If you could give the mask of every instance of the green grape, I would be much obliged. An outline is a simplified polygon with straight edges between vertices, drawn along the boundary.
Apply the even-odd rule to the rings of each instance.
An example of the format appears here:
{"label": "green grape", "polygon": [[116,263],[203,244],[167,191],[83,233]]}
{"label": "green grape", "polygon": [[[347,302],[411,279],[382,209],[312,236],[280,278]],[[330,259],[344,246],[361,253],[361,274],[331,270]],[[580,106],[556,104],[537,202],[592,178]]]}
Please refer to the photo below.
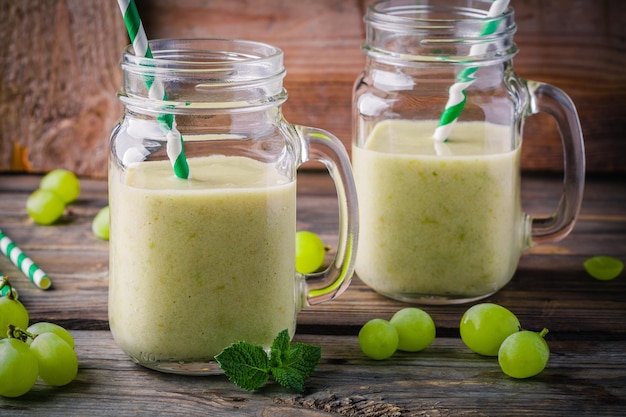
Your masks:
{"label": "green grape", "polygon": [[72,347],[58,335],[54,333],[45,333],[37,335],[30,345],[30,349],[36,356],[39,366],[39,376],[47,383],[54,386],[62,386],[68,384],[76,377],[78,369],[78,359]]}
{"label": "green grape", "polygon": [[517,317],[509,310],[499,305],[491,303],[482,303],[471,307],[463,314],[460,324],[460,334],[463,341],[468,348],[477,353],[488,356],[497,356],[501,344],[511,334],[519,331],[521,326]]}
{"label": "green grape", "polygon": [[325,246],[321,238],[315,233],[308,231],[300,231],[296,233],[296,269],[299,273],[308,274],[317,271],[322,265],[324,261],[326,251]]}
{"label": "green grape", "polygon": [[10,338],[0,340],[0,396],[9,397],[18,397],[28,392],[34,385],[39,374],[39,370],[37,358],[30,350],[27,344],[18,339]]}
{"label": "green grape", "polygon": [[110,211],[109,206],[105,206],[105,207],[101,209],[93,219],[92,224],[92,232],[99,238],[105,240],[109,240],[110,220]]}
{"label": "green grape", "polygon": [[596,256],[586,260],[584,263],[585,270],[594,278],[601,280],[610,280],[615,278],[621,274],[624,266],[622,261],[613,257],[607,256]]}
{"label": "green grape", "polygon": [[29,315],[27,310],[19,300],[7,297],[0,297],[0,338],[3,338],[7,336],[8,326],[11,325],[24,329],[28,326],[29,320]]}
{"label": "green grape", "polygon": [[542,372],[548,361],[550,354],[549,347],[544,338],[548,330],[546,329],[539,333],[525,330],[517,332],[506,338],[500,347],[498,354],[498,362],[503,372],[507,375],[514,378],[526,378],[534,376]]}
{"label": "green grape", "polygon": [[80,195],[80,184],[79,180],[73,172],[65,169],[54,169],[46,174],[42,179],[40,183],[40,189],[51,191],[58,195],[64,202],[66,204],[73,202]]}
{"label": "green grape", "polygon": [[434,322],[429,314],[418,308],[405,308],[396,312],[389,322],[395,327],[399,337],[398,345],[397,349],[403,351],[416,352],[422,350],[431,344],[435,338],[436,330]]}
{"label": "green grape", "polygon": [[65,209],[65,204],[61,198],[58,195],[51,191],[47,190],[38,189],[29,196],[26,203],[26,209],[31,218],[37,223],[43,225],[48,225],[53,223],[61,217]]}
{"label": "green grape", "polygon": [[71,334],[64,328],[56,324],[48,322],[38,322],[28,327],[26,331],[33,335],[39,335],[47,333],[53,333],[59,336],[67,343],[73,348],[75,344],[74,340]]}
{"label": "green grape", "polygon": [[391,357],[397,349],[398,345],[399,337],[395,327],[387,320],[377,318],[369,321],[363,325],[358,334],[358,342],[361,349],[365,355],[373,359],[380,360]]}

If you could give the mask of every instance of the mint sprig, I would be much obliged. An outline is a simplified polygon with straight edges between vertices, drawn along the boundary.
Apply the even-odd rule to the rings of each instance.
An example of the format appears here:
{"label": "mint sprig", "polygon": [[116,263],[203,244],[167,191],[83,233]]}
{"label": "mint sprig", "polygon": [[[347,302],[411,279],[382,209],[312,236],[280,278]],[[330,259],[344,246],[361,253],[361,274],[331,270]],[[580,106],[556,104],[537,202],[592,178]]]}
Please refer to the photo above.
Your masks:
{"label": "mint sprig", "polygon": [[215,357],[220,367],[231,381],[241,388],[250,391],[258,389],[269,380],[270,376],[283,387],[291,391],[302,392],[304,388],[304,380],[311,375],[321,359],[321,348],[303,343],[290,344],[290,337],[287,329],[280,332],[272,342],[269,357],[263,347],[242,341],[232,344]]}

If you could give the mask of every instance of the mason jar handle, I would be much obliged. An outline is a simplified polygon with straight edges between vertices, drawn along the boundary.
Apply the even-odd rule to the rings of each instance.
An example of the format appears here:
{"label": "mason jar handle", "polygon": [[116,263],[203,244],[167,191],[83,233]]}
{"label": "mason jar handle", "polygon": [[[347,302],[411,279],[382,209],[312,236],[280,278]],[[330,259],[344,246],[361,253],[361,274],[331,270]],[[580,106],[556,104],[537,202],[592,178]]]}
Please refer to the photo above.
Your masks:
{"label": "mason jar handle", "polygon": [[567,94],[558,88],[546,83],[531,81],[526,81],[527,87],[530,94],[530,114],[543,113],[551,115],[556,121],[562,142],[564,163],[564,175],[563,192],[555,213],[548,217],[531,219],[531,244],[557,241],[567,236],[573,228],[581,206],[583,195],[585,176],[585,163],[583,135],[575,105]]}
{"label": "mason jar handle", "polygon": [[303,143],[303,150],[301,163],[308,161],[317,161],[324,164],[335,184],[338,200],[339,218],[338,242],[335,258],[325,270],[317,273],[309,274],[304,274],[305,282],[305,300],[307,305],[319,304],[333,299],[345,291],[349,286],[354,270],[354,265],[356,254],[358,230],[358,207],[355,186],[348,155],[342,143],[335,136],[324,130],[310,127],[295,125],[295,129]]}

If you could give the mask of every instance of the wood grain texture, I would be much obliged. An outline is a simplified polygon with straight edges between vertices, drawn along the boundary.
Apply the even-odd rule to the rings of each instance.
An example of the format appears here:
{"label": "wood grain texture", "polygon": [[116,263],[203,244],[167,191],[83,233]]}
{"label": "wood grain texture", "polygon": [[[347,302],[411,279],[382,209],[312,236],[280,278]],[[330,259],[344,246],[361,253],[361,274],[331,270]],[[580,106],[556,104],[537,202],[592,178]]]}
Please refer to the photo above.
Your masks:
{"label": "wood grain texture", "polygon": [[[211,2],[196,0],[137,0],[149,37],[231,37],[257,40],[274,44],[284,49],[288,74],[284,82],[290,97],[283,110],[289,122],[324,128],[336,134],[350,150],[351,137],[351,98],[353,83],[363,68],[364,59],[360,49],[364,38],[363,13],[372,0],[329,0],[292,2],[276,0],[220,0]],[[523,78],[550,83],[568,93],[577,106],[586,143],[587,168],[589,172],[625,172],[626,147],[623,140],[626,135],[626,124],[622,109],[626,104],[626,80],[623,69],[626,65],[626,5],[620,0],[603,0],[599,1],[573,0],[568,1],[512,0],[518,27],[515,39],[520,51],[514,59],[516,71]],[[551,118],[541,115],[530,117],[525,130],[522,166],[526,170],[543,171],[559,171],[563,168],[561,145],[555,124]]]}
{"label": "wood grain texture", "polygon": [[[547,338],[552,354],[547,368],[539,376],[526,380],[513,380],[501,374],[495,359],[472,354],[459,339],[458,323],[467,306],[422,306],[431,314],[438,328],[435,343],[419,354],[398,353],[386,361],[369,361],[359,350],[356,334],[364,322],[375,317],[389,318],[396,310],[408,306],[375,294],[356,277],[346,292],[331,302],[304,309],[299,315],[296,341],[322,346],[322,361],[307,383],[304,394],[292,394],[271,383],[255,393],[244,392],[230,383],[225,376],[191,377],[162,374],[133,364],[116,345],[108,329],[107,312],[108,267],[108,243],[95,238],[90,229],[91,219],[107,201],[106,181],[83,178],[80,200],[72,204],[60,224],[45,227],[32,224],[23,208],[27,197],[39,184],[40,175],[0,174],[0,227],[51,276],[53,287],[47,291],[37,289],[4,257],[0,256],[0,272],[9,275],[31,315],[31,321],[53,321],[70,329],[75,338],[80,367],[77,379],[65,387],[53,388],[39,381],[31,392],[17,399],[0,398],[0,416],[141,416],[166,415],[197,416],[352,416],[371,417],[394,416],[625,416],[626,402],[623,395],[626,382],[626,281],[624,274],[613,281],[601,282],[588,277],[581,263],[591,255],[606,254],[626,260],[626,178],[622,175],[589,177],[580,218],[572,234],[559,243],[534,247],[523,256],[515,277],[503,290],[488,299],[512,309],[526,329],[550,328]],[[308,228],[320,233],[328,244],[336,245],[336,198],[329,177],[309,171],[300,174],[298,185],[298,228]],[[561,192],[560,175],[525,174],[521,184],[525,211],[534,215],[549,215],[555,208]]]}
{"label": "wood grain texture", "polygon": [[3,17],[3,23],[0,27],[0,119],[0,171],[12,170],[41,172],[60,167],[66,167],[82,175],[106,176],[108,149],[108,138],[115,122],[120,117],[122,108],[115,95],[121,83],[121,74],[118,64],[122,49],[127,42],[119,9],[114,1],[99,2],[75,0],[62,0],[56,1],[38,0],[26,1],[0,0],[0,13]]}
{"label": "wood grain texture", "polygon": [[[81,174],[102,177],[106,175],[107,138],[121,112],[115,93],[121,84],[121,74],[117,64],[127,37],[115,2],[86,2],[75,0],[21,2],[10,0],[0,0],[0,11],[7,23],[0,27],[0,115],[0,171],[12,170],[41,172],[63,165]],[[351,133],[351,100],[353,83],[363,68],[364,58],[360,50],[364,37],[363,13],[371,0],[328,0],[306,1],[264,0],[136,0],[149,38],[182,37],[222,37],[251,39],[275,44],[284,50],[287,76],[284,82],[290,96],[283,109],[288,122],[327,129],[337,135],[350,151]],[[512,0],[518,29],[515,39],[521,52],[514,58],[516,71],[523,78],[551,83],[567,92],[577,106],[585,139],[588,172],[626,172],[625,120],[622,109],[626,106],[626,25],[626,4],[620,0]],[[555,124],[551,118],[541,115],[530,117],[525,128],[522,167],[528,171],[561,171],[563,167],[561,145]]]}
{"label": "wood grain texture", "polygon": [[322,348],[322,361],[308,381],[304,394],[290,394],[271,382],[256,392],[251,393],[235,388],[224,375],[193,377],[160,374],[134,364],[119,350],[108,331],[72,331],[80,364],[77,378],[66,387],[54,388],[40,382],[27,394],[17,399],[0,398],[0,410],[3,416],[144,416],[165,415],[188,416],[282,416],[315,417],[345,416],[376,417],[475,416],[563,416],[568,415],[591,416],[618,416],[625,410],[626,404],[622,395],[626,363],[614,359],[623,357],[626,342],[584,343],[551,342],[552,355],[548,366],[540,376],[529,380],[513,380],[500,372],[495,359],[478,356],[468,351],[459,339],[440,338],[419,354],[399,353],[384,361],[371,361],[359,354],[356,336],[339,336],[297,335],[295,341],[317,345]]}

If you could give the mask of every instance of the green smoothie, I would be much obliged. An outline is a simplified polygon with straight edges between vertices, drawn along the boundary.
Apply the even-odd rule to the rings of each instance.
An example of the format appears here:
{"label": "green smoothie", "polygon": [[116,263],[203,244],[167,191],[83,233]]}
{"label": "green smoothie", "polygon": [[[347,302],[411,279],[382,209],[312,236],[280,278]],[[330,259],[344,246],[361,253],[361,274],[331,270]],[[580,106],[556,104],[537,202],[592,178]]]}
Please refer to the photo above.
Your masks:
{"label": "green smoothie", "polygon": [[457,123],[447,142],[435,144],[433,134],[437,121],[386,120],[376,125],[363,146],[353,146],[353,167],[360,208],[360,233],[355,273],[368,285],[382,294],[407,301],[428,298],[469,299],[488,295],[498,290],[510,280],[516,268],[522,249],[523,215],[521,211],[519,166],[520,146],[512,150],[510,127],[478,122]]}
{"label": "green smoothie", "polygon": [[212,156],[188,159],[192,180],[175,178],[169,161],[143,162],[130,167],[124,174],[119,168],[111,168],[109,193],[111,212],[109,317],[111,330],[118,345],[140,364],[157,367],[160,363],[209,361],[231,343],[242,340],[268,347],[278,332],[286,328],[293,334],[296,315],[300,307],[300,298],[295,269],[296,182],[279,174],[274,166],[243,157]]}

